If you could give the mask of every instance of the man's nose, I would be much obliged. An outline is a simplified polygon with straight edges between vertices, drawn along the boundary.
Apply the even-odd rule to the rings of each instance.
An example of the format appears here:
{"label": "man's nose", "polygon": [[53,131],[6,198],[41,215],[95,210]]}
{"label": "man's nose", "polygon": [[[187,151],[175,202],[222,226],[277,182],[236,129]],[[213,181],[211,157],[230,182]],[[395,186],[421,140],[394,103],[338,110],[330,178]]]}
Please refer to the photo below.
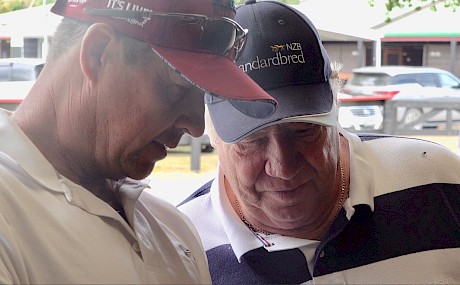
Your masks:
{"label": "man's nose", "polygon": [[283,137],[283,138],[270,139],[269,145],[267,149],[267,157],[265,167],[266,174],[270,176],[287,180],[292,179],[300,170],[301,153],[296,148],[294,143],[289,138]]}

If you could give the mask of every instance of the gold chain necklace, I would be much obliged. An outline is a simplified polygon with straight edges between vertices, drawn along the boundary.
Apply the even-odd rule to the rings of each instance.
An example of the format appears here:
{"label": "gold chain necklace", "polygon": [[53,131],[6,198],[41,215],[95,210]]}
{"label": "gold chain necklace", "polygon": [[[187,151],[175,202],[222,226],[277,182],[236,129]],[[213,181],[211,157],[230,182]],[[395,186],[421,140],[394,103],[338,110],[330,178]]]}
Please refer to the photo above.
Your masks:
{"label": "gold chain necklace", "polygon": [[342,208],[344,198],[345,194],[346,185],[344,169],[342,164],[341,159],[339,159],[339,163],[341,174],[341,192],[340,197],[338,203],[338,207],[332,221],[334,221],[337,216]]}
{"label": "gold chain necklace", "polygon": [[[345,180],[345,174],[343,166],[341,161],[339,158],[339,163],[341,175],[341,190],[340,197],[338,201],[338,206],[333,218],[332,221],[337,217],[342,207],[343,202],[345,194],[346,185]],[[237,207],[238,214],[240,218],[248,228],[252,231],[256,233],[258,232],[263,234],[270,235],[271,233],[256,228],[249,223],[244,216],[238,200],[236,196],[235,197],[235,203]]]}
{"label": "gold chain necklace", "polygon": [[235,203],[237,207],[238,214],[240,218],[249,229],[255,233],[262,233],[266,235],[269,235],[272,234],[266,231],[261,230],[254,227],[247,221],[243,214],[238,200],[235,195]]}

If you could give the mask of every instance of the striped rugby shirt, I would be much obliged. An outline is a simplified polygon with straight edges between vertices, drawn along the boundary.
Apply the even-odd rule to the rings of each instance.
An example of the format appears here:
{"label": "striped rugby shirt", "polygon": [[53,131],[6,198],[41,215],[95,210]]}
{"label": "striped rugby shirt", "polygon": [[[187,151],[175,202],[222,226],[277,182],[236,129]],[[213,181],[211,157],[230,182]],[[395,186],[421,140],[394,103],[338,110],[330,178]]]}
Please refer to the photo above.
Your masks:
{"label": "striped rugby shirt", "polygon": [[371,134],[354,134],[341,131],[348,140],[350,149],[350,193],[341,212],[320,242],[276,235],[255,234],[248,229],[231,207],[223,186],[223,174],[219,171],[217,177],[204,185],[179,205],[179,209],[188,215],[198,230],[207,254],[213,284],[280,284],[287,283],[326,284],[389,283],[460,284],[460,157],[444,147],[437,144],[417,139]]}

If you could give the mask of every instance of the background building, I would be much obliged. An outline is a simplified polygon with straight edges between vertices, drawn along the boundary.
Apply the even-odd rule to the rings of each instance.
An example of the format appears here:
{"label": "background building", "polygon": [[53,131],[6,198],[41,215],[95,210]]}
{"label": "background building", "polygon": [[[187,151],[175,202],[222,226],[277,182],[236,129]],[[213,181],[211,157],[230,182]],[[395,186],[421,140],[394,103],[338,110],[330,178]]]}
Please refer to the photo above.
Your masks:
{"label": "background building", "polygon": [[[354,68],[363,66],[398,65],[431,66],[448,70],[460,77],[460,52],[457,46],[460,36],[460,13],[441,7],[435,13],[428,8],[414,13],[402,9],[394,12],[391,16],[393,21],[389,23],[385,23],[386,11],[383,1],[378,2],[375,7],[370,7],[367,0],[304,0],[292,6],[308,16],[319,30],[320,36],[332,60],[341,63],[345,74],[350,72]],[[0,14],[0,57],[32,57],[45,58],[55,29],[61,18],[49,11],[51,4]]]}
{"label": "background building", "polygon": [[367,0],[355,0],[351,1],[337,0],[305,0],[294,6],[309,17],[317,27],[327,27],[338,32],[351,31],[362,31],[371,37],[361,37],[356,40],[338,40],[323,38],[324,45],[330,55],[331,59],[342,63],[344,67],[344,72],[349,72],[354,68],[363,66],[396,65],[430,66],[445,69],[459,76],[460,74],[460,66],[459,62],[460,56],[457,44],[460,38],[460,12],[444,8],[440,3],[436,13],[430,9],[431,1],[427,1],[426,8],[414,13],[407,9],[400,9],[395,11],[390,15],[392,19],[391,23],[386,23],[386,9],[383,1],[376,1],[376,7],[370,7]]}

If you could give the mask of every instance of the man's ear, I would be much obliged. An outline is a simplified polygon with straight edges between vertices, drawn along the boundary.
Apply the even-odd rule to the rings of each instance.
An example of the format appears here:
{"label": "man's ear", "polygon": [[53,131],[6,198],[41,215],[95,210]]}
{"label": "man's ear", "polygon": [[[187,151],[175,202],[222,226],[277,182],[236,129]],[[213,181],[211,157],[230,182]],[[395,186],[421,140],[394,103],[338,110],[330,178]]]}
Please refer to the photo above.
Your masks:
{"label": "man's ear", "polygon": [[118,35],[109,25],[102,23],[97,23],[90,26],[83,38],[80,53],[80,62],[82,70],[85,76],[91,81],[97,80],[99,72],[109,57],[114,56],[114,49],[115,45],[118,40]]}

